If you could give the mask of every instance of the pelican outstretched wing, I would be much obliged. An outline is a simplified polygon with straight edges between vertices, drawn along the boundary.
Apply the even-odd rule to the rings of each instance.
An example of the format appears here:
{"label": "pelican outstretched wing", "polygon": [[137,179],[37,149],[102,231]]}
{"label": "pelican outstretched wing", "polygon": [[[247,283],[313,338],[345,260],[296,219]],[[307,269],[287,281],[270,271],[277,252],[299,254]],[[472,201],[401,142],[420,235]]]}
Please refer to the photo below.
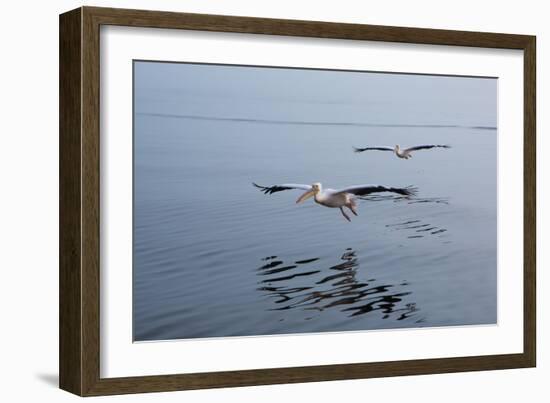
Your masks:
{"label": "pelican outstretched wing", "polygon": [[420,145],[416,146],[410,147],[404,150],[405,152],[409,152],[414,151],[427,149],[438,148],[452,148],[448,145]]}
{"label": "pelican outstretched wing", "polygon": [[357,196],[365,196],[373,193],[386,192],[390,192],[406,196],[410,196],[415,194],[416,189],[412,187],[398,188],[379,185],[374,185],[361,185],[353,186],[342,189],[336,190],[335,193],[348,193],[353,194]]}
{"label": "pelican outstretched wing", "polygon": [[394,148],[390,147],[369,147],[361,148],[353,147],[355,152],[358,153],[371,150],[386,151],[394,151]]}
{"label": "pelican outstretched wing", "polygon": [[312,186],[311,185],[299,184],[281,184],[270,186],[261,186],[255,183],[251,183],[256,187],[258,188],[265,194],[271,194],[282,191],[294,189],[311,190]]}

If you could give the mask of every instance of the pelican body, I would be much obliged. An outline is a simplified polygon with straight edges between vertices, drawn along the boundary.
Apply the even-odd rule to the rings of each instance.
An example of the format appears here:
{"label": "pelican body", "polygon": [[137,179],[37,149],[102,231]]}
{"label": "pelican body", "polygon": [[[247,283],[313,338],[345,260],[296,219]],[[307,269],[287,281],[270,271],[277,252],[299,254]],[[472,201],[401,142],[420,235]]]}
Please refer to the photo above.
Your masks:
{"label": "pelican body", "polygon": [[401,150],[399,145],[395,145],[394,150],[395,154],[398,158],[407,159],[412,158],[411,151],[407,149],[405,149]]}
{"label": "pelican body", "polygon": [[357,206],[355,196],[364,196],[372,193],[381,192],[391,192],[406,196],[414,194],[413,188],[396,188],[377,185],[365,185],[353,186],[338,190],[330,189],[323,189],[322,184],[318,182],[311,185],[295,184],[287,184],[275,185],[267,187],[258,185],[253,183],[254,186],[262,190],[266,194],[270,194],[285,190],[296,189],[302,189],[307,190],[296,201],[297,204],[302,202],[312,197],[316,203],[329,208],[338,208],[346,220],[351,221],[351,220],[344,210],[344,206],[348,209],[356,216],[358,215],[356,209]]}
{"label": "pelican body", "polygon": [[332,189],[323,189],[321,183],[315,183],[311,185],[311,190],[307,191],[298,198],[296,202],[298,204],[313,196],[315,202],[326,207],[333,208],[339,208],[346,219],[349,221],[349,217],[344,213],[343,207],[347,207],[353,214],[357,216],[355,199],[351,193],[339,192]]}
{"label": "pelican body", "polygon": [[398,145],[393,146],[395,147],[372,147],[358,148],[354,147],[355,152],[359,153],[361,152],[374,150],[381,151],[389,151],[394,152],[397,157],[403,159],[407,159],[412,158],[412,152],[415,151],[436,148],[450,148],[450,145],[435,145],[423,145],[415,146],[403,149]]}

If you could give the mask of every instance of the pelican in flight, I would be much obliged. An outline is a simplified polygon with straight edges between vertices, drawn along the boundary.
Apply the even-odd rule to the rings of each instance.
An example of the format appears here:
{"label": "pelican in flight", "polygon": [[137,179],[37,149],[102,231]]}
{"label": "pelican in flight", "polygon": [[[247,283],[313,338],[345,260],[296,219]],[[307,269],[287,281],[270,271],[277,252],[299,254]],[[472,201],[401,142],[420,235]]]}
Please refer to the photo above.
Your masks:
{"label": "pelican in flight", "polygon": [[297,199],[296,203],[299,203],[311,197],[314,197],[315,202],[321,205],[332,208],[339,208],[342,214],[346,220],[351,221],[350,217],[345,212],[343,207],[347,207],[355,216],[357,216],[355,196],[365,196],[372,193],[383,192],[391,192],[405,196],[409,196],[414,194],[414,189],[410,187],[406,188],[397,188],[378,185],[363,185],[353,186],[337,190],[331,189],[323,189],[322,183],[313,183],[312,185],[298,184],[282,184],[270,186],[263,186],[253,183],[254,186],[258,188],[265,194],[271,194],[285,190],[298,189],[307,190]]}
{"label": "pelican in flight", "polygon": [[395,153],[398,158],[407,159],[412,158],[412,152],[415,151],[436,148],[452,148],[448,145],[422,145],[410,147],[405,149],[401,149],[399,145],[395,145],[395,147],[370,147],[360,148],[354,147],[355,152],[359,153],[361,152],[373,150],[382,151],[390,151]]}

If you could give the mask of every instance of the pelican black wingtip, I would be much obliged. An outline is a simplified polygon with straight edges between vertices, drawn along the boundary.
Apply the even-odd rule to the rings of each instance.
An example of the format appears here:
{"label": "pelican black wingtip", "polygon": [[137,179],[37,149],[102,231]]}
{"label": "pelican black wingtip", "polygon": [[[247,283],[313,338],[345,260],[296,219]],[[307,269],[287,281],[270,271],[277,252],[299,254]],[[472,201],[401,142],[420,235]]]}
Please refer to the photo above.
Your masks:
{"label": "pelican black wingtip", "polygon": [[418,192],[418,187],[417,187],[413,185],[410,185],[405,188],[404,187],[404,192],[405,190],[407,196],[416,196]]}
{"label": "pelican black wingtip", "polygon": [[253,182],[252,181],[252,185],[257,188],[261,190],[264,194],[268,194],[269,190],[269,188],[264,186],[259,185]]}

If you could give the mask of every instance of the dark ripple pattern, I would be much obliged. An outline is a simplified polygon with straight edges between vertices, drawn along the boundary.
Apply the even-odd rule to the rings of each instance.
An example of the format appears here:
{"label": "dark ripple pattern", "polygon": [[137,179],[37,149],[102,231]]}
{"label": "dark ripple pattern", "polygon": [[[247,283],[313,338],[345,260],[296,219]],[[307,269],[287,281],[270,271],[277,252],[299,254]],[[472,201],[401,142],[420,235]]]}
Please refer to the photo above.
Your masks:
{"label": "dark ripple pattern", "polygon": [[[399,284],[387,284],[378,282],[374,279],[360,280],[360,265],[354,249],[347,248],[340,258],[341,262],[329,267],[323,267],[323,263],[317,258],[306,259],[287,264],[276,256],[272,256],[262,259],[263,263],[257,270],[257,275],[261,277],[258,290],[272,300],[274,306],[268,309],[277,311],[292,310],[314,311],[320,314],[328,310],[337,310],[349,317],[364,315],[378,315],[381,319],[401,321],[410,320],[417,320],[418,310],[415,302],[406,302],[404,297],[410,296],[411,291],[407,290],[408,282],[404,281]],[[295,280],[299,277],[303,278],[298,285]]]}
{"label": "dark ripple pattern", "polygon": [[442,239],[447,231],[447,229],[438,226],[430,223],[426,223],[423,219],[417,219],[415,220],[406,220],[408,221],[392,224],[388,224],[385,226],[393,231],[402,231],[407,234],[407,238],[412,239],[417,239],[422,238],[426,236],[436,236]]}

